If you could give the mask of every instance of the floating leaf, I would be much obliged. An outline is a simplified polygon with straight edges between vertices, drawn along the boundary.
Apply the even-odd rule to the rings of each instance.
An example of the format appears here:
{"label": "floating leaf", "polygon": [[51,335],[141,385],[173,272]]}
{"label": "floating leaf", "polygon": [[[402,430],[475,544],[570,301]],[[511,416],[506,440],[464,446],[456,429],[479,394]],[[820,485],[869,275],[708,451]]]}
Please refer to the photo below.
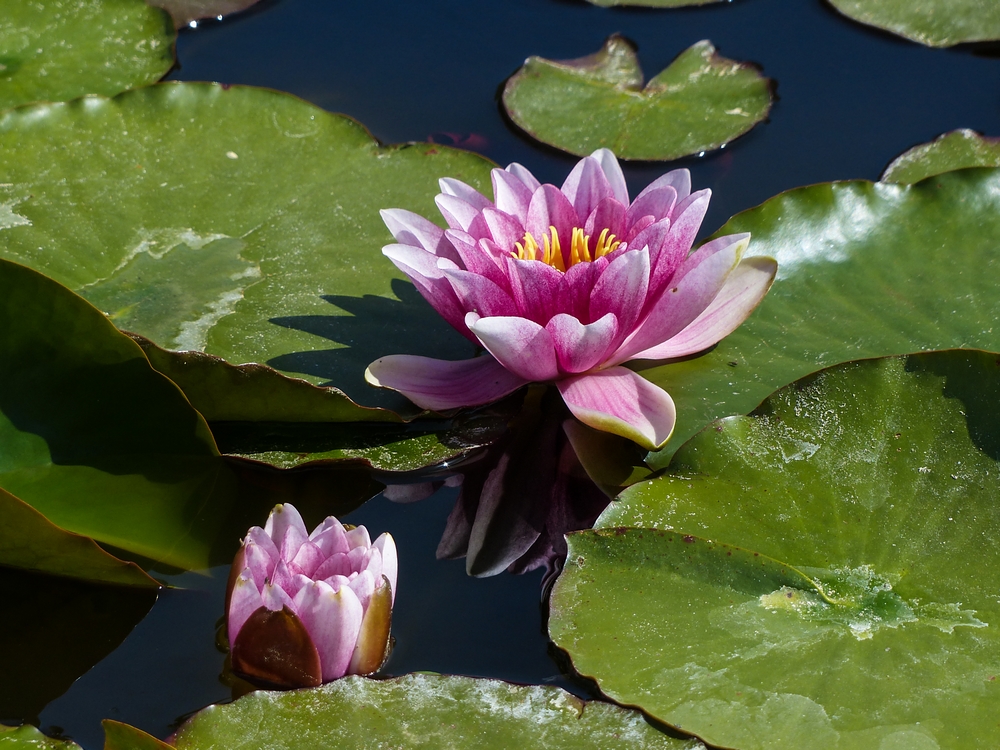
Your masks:
{"label": "floating leaf", "polygon": [[963,43],[995,40],[1000,39],[1000,5],[990,0],[830,0],[831,5],[846,16],[862,23],[891,32],[928,46],[937,47],[947,47]]}
{"label": "floating leaf", "polygon": [[746,132],[768,115],[772,101],[770,82],[751,65],[720,57],[710,41],[700,41],[679,55],[672,64],[643,87],[643,77],[633,45],[621,36],[611,35],[600,52],[579,59],[559,62],[532,56],[506,83],[503,94],[504,108],[516,124],[537,140],[577,155],[586,155],[603,146],[625,159],[666,161],[720,147]]}
{"label": "floating leaf", "polygon": [[774,390],[819,369],[855,359],[963,346],[1000,351],[1000,298],[996,291],[1000,286],[1000,169],[956,171],[913,186],[855,181],[815,185],[789,191],[731,219],[717,234],[752,232],[749,253],[778,258],[778,277],[764,301],[744,324],[705,355],[685,361],[641,368],[641,374],[666,389],[678,405],[677,427],[671,443],[647,460],[660,469],[683,442],[716,418],[749,412]]}
{"label": "floating leaf", "polygon": [[905,152],[890,163],[880,178],[884,182],[912,184],[931,176],[959,169],[974,167],[1000,167],[1000,139],[986,137],[968,128],[947,133],[928,143],[917,146]]}
{"label": "floating leaf", "polygon": [[[157,593],[149,589],[99,585],[39,574],[0,568],[0,587],[7,601],[0,622],[0,640],[6,647],[0,659],[0,713],[5,719],[34,720],[48,704],[66,692],[75,681],[119,646],[149,611],[157,598]],[[4,747],[5,737],[0,733],[0,747]]]}
{"label": "floating leaf", "polygon": [[[319,688],[280,693],[258,691],[227,705],[215,705],[201,711],[181,727],[169,743],[183,750],[197,750],[211,747],[297,749],[309,738],[313,747],[381,748],[392,747],[447,749],[537,747],[548,750],[598,748],[667,748],[695,750],[701,743],[675,739],[648,725],[640,713],[601,702],[585,702],[556,687],[518,686],[499,681],[416,673],[386,681],[347,676]],[[258,720],[264,711],[267,721]]]}
{"label": "floating leaf", "polygon": [[[62,101],[88,94],[114,95],[124,90],[156,82],[174,65],[173,51],[174,31],[166,14],[138,0],[5,0],[0,23],[0,109],[37,101]],[[0,203],[0,227],[4,210]]]}
{"label": "floating leaf", "polygon": [[260,0],[147,0],[149,5],[166,10],[171,16],[177,29],[188,24],[193,21],[208,18],[220,18],[243,10],[257,3]]}
{"label": "floating leaf", "polygon": [[[165,349],[203,351],[237,364],[259,361],[318,383],[331,382],[368,404],[399,405],[406,400],[375,390],[362,381],[367,364],[388,353],[428,354],[461,360],[474,354],[472,347],[433,311],[379,251],[391,238],[377,212],[384,207],[403,207],[430,215],[438,177],[451,175],[481,188],[488,185],[491,163],[479,156],[432,144],[380,147],[366,130],[348,117],[333,115],[292,96],[268,90],[207,84],[160,84],[115,97],[17,109],[0,117],[0,255],[38,269],[103,306],[119,327],[141,334]],[[339,396],[315,396],[297,406],[303,384],[263,378],[258,373],[244,380],[226,375],[213,380],[201,375],[195,407],[231,418],[261,418],[262,405],[274,404],[273,419],[308,416],[318,398],[330,404],[315,410],[315,420],[326,421]],[[272,398],[261,399],[261,391],[274,388]],[[371,414],[355,408],[353,419]],[[226,403],[215,410],[214,397]]]}
{"label": "floating leaf", "polygon": [[975,351],[950,351],[845,364],[816,374],[776,393],[750,416],[717,422],[683,446],[664,476],[632,486],[598,521],[598,530],[572,536],[567,567],[553,591],[549,634],[571,654],[577,671],[596,678],[604,693],[721,746],[742,748],[989,748],[1000,743],[996,707],[1000,694],[1000,456],[1000,355]]}
{"label": "floating leaf", "polygon": [[105,551],[90,538],[62,530],[33,508],[7,492],[0,489],[0,565],[65,577],[130,586],[158,588],[159,584],[147,575],[136,564],[119,560]]}
{"label": "floating leaf", "polygon": [[53,739],[46,736],[33,726],[25,725],[18,727],[11,727],[0,724],[0,747],[15,750],[22,748],[26,750],[81,750],[79,745],[70,741]]}

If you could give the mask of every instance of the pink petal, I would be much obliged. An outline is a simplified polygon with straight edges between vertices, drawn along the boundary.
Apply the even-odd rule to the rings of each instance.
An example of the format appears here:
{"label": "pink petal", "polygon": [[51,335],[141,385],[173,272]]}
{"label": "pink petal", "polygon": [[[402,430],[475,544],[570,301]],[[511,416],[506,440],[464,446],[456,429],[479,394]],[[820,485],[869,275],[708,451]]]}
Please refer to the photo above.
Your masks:
{"label": "pink petal", "polygon": [[591,294],[589,307],[590,319],[595,320],[609,313],[614,313],[617,319],[618,328],[623,338],[631,332],[646,301],[650,269],[650,252],[644,248],[640,250],[630,250],[614,258],[596,281]]}
{"label": "pink petal", "polygon": [[623,436],[650,450],[657,449],[669,439],[676,421],[675,407],[669,394],[632,371],[622,367],[613,368],[572,377],[559,381],[557,385],[567,406],[580,421],[596,429]]}
{"label": "pink petal", "polygon": [[244,569],[252,578],[259,590],[272,574],[276,563],[276,555],[273,559],[262,546],[252,541],[246,541],[244,548]]}
{"label": "pink petal", "polygon": [[480,210],[492,204],[489,199],[467,184],[459,180],[452,178],[443,178],[439,180],[440,188],[443,194],[457,197],[477,209]]}
{"label": "pink petal", "polygon": [[268,584],[272,585],[284,590],[291,586],[291,582],[295,573],[288,568],[288,563],[280,559],[275,566],[271,576],[265,584],[264,590]]}
{"label": "pink petal", "polygon": [[608,264],[606,257],[591,263],[579,263],[569,268],[560,280],[554,307],[556,311],[569,314],[581,320],[590,319],[590,299],[593,288]]}
{"label": "pink petal", "polygon": [[375,590],[375,579],[369,571],[365,570],[358,574],[349,584],[349,588],[354,592],[362,606],[363,610],[367,609],[371,597]]}
{"label": "pink petal", "polygon": [[591,158],[597,160],[601,167],[612,191],[614,198],[626,207],[629,202],[627,185],[621,167],[614,153],[608,149],[602,147],[591,154]]}
{"label": "pink petal", "polygon": [[545,328],[533,321],[519,317],[497,317],[481,318],[470,312],[466,319],[466,323],[483,345],[503,367],[528,381],[549,381],[559,376],[553,341]]}
{"label": "pink petal", "polygon": [[387,531],[376,539],[372,546],[380,551],[382,562],[382,575],[388,579],[391,589],[393,602],[395,597],[398,567],[398,561],[397,552],[393,537]]}
{"label": "pink petal", "polygon": [[534,192],[529,205],[525,228],[541,246],[543,235],[550,233],[550,226],[554,226],[558,233],[561,244],[565,246],[563,255],[567,255],[573,227],[581,227],[581,223],[573,206],[565,195],[556,186],[545,184]]}
{"label": "pink petal", "polygon": [[304,586],[309,585],[314,581],[310,576],[299,574],[293,575],[290,581],[281,588],[293,601],[295,596]]}
{"label": "pink petal", "polygon": [[638,353],[632,357],[638,359],[665,359],[690,355],[704,350],[718,342],[737,328],[761,301],[770,287],[777,270],[777,262],[772,258],[758,256],[743,259],[727,279],[725,285],[709,306],[691,323],[679,333],[664,343]]}
{"label": "pink petal", "polygon": [[488,238],[478,239],[463,231],[450,229],[445,233],[454,247],[460,259],[458,267],[486,277],[502,288],[506,288],[507,284],[504,274],[497,260],[500,253],[491,249],[495,244],[491,245]]}
{"label": "pink petal", "polygon": [[390,388],[400,392],[421,408],[439,411],[494,402],[529,382],[502,367],[494,358],[485,356],[468,360],[453,362],[409,355],[392,355],[377,360],[370,365],[365,374],[366,380],[374,386]]}
{"label": "pink petal", "polygon": [[294,610],[305,627],[319,654],[322,667],[322,678],[324,682],[342,677],[346,672],[360,631],[363,614],[363,607],[350,587],[344,586],[336,591],[326,583],[319,581],[302,589],[296,597]]}
{"label": "pink petal", "polygon": [[401,209],[382,209],[380,213],[385,224],[397,242],[405,245],[418,246],[436,256],[449,258],[457,262],[455,250],[446,239],[442,229],[425,218],[412,212]]}
{"label": "pink petal", "polygon": [[272,611],[279,611],[286,606],[295,611],[292,598],[286,592],[282,587],[272,584],[266,584],[261,592],[262,601],[265,607]]}
{"label": "pink petal", "polygon": [[583,373],[602,363],[608,355],[618,331],[618,323],[614,314],[610,312],[595,322],[585,325],[575,318],[566,314],[560,314],[553,317],[546,326],[554,345],[561,373]]}
{"label": "pink petal", "polygon": [[347,577],[352,571],[347,549],[346,551],[333,554],[317,567],[313,574],[313,578],[317,580],[326,580],[334,576],[342,576]]}
{"label": "pink petal", "polygon": [[603,230],[607,228],[609,236],[613,235],[617,241],[624,241],[626,207],[614,198],[608,198],[599,202],[587,218],[584,225],[584,232],[590,239],[590,246],[593,251]]}
{"label": "pink petal", "polygon": [[381,552],[373,546],[370,547],[367,562],[364,567],[360,572],[366,572],[372,576],[373,583],[381,580],[382,572],[382,563]]}
{"label": "pink petal", "polygon": [[290,560],[297,551],[299,546],[308,538],[308,532],[298,511],[289,503],[277,505],[270,513],[264,529],[267,534],[274,542],[279,552],[281,559]]}
{"label": "pink petal", "polygon": [[508,270],[507,276],[511,289],[511,294],[515,302],[515,309],[510,315],[526,318],[534,321],[543,326],[553,315],[565,311],[560,306],[559,290],[564,281],[563,273],[549,265],[537,260],[524,260],[509,258],[506,262]]}
{"label": "pink petal", "polygon": [[505,170],[523,183],[532,193],[540,187],[540,183],[529,170],[517,163],[511,163]]}
{"label": "pink petal", "polygon": [[569,200],[575,209],[577,216],[582,217],[589,216],[599,203],[606,198],[613,198],[614,194],[600,162],[592,157],[585,157],[577,163],[564,182],[561,191]]}
{"label": "pink petal", "polygon": [[637,202],[644,194],[669,186],[672,187],[677,191],[678,201],[682,201],[690,195],[691,189],[690,171],[686,169],[677,169],[669,172],[656,179],[645,188],[636,198]]}
{"label": "pink petal", "polygon": [[476,341],[464,324],[465,311],[452,286],[438,266],[438,259],[429,253],[409,245],[389,245],[383,248],[383,252],[411,281],[427,302],[450,324],[467,338]]}
{"label": "pink petal", "polygon": [[625,223],[631,227],[637,220],[647,216],[653,216],[657,221],[664,218],[670,218],[672,210],[677,201],[677,191],[671,186],[667,185],[658,189],[644,191],[627,209]]}
{"label": "pink petal", "polygon": [[447,194],[440,194],[435,197],[435,202],[438,208],[451,228],[468,231],[476,219],[480,217],[481,210],[458,197]]}
{"label": "pink petal", "polygon": [[672,284],[655,303],[646,318],[608,362],[615,364],[634,358],[637,353],[662,344],[684,329],[704,311],[721,290],[728,276],[735,268],[749,241],[749,234],[723,236],[706,244],[688,258],[678,271]]}
{"label": "pink petal", "polygon": [[345,531],[341,523],[332,516],[325,519],[323,523],[314,530],[310,536],[310,540],[319,548],[326,557],[336,553],[346,553],[349,549]]}
{"label": "pink petal", "polygon": [[274,542],[264,529],[258,526],[249,528],[246,538],[247,543],[251,541],[263,550],[268,557],[275,563],[279,556],[277,548]]}
{"label": "pink petal", "polygon": [[484,317],[516,315],[519,308],[510,294],[497,284],[485,276],[459,269],[446,269],[445,274],[463,308],[468,312],[474,312]]}
{"label": "pink petal", "polygon": [[250,575],[245,571],[236,580],[231,595],[227,621],[227,632],[230,645],[234,643],[237,635],[245,622],[253,612],[264,606],[260,592]]}
{"label": "pink petal", "polygon": [[516,243],[521,241],[524,236],[524,229],[521,221],[509,214],[494,208],[485,208],[482,213],[493,239],[500,248],[506,248],[508,252],[514,249]]}
{"label": "pink petal", "polygon": [[528,207],[534,188],[528,186],[523,181],[507,170],[495,169],[491,172],[496,208],[515,217],[523,224],[526,220]]}
{"label": "pink petal", "polygon": [[[365,526],[358,526],[346,532],[347,540],[351,551],[360,548],[366,551],[371,545],[371,539]],[[355,567],[355,570],[359,569]]]}
{"label": "pink petal", "polygon": [[289,567],[293,573],[298,573],[307,576],[311,576],[318,566],[323,562],[326,557],[316,544],[306,539],[301,545],[295,555],[289,563]]}

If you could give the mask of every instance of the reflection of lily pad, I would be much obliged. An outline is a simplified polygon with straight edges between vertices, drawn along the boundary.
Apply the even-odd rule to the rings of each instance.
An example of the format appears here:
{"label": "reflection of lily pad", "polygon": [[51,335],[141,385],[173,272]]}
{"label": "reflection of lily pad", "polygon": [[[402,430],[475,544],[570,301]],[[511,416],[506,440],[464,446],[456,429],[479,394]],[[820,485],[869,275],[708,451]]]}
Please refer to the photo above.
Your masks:
{"label": "reflection of lily pad", "polygon": [[[208,747],[295,749],[306,747],[384,748],[393,747],[446,749],[535,747],[549,750],[595,748],[668,748],[693,750],[701,744],[674,739],[649,726],[640,713],[599,702],[585,702],[555,687],[517,686],[498,681],[425,674],[417,674],[381,681],[350,676],[319,688],[282,693],[255,692],[229,705],[212,706],[196,715],[180,728],[170,743],[183,750],[197,750]],[[258,720],[265,711],[266,721]]]}
{"label": "reflection of lily pad", "polygon": [[828,0],[836,9],[845,15],[862,23],[880,28],[929,46],[938,47],[947,47],[962,43],[986,41],[1000,39],[1000,5],[992,0]]}
{"label": "reflection of lily pad", "polygon": [[41,100],[61,101],[88,94],[113,95],[127,89],[152,83],[160,79],[172,67],[174,32],[166,14],[140,0],[5,0],[0,18],[0,109]]}
{"label": "reflection of lily pad", "polygon": [[880,179],[885,182],[912,184],[931,176],[954,170],[973,167],[1000,167],[1000,139],[986,137],[967,128],[947,133],[928,143],[917,146],[900,155],[887,166]]}
{"label": "reflection of lily pad", "polygon": [[507,82],[503,95],[504,107],[515,123],[539,141],[578,155],[585,155],[600,147],[607,147],[622,159],[668,160],[717,148],[744,133],[766,117],[772,102],[769,81],[750,65],[719,57],[710,41],[700,41],[685,51],[666,69],[643,86],[643,77],[632,43],[614,34],[599,52],[581,59],[559,62],[532,56]]}
{"label": "reflection of lily pad", "polygon": [[[481,187],[488,186],[491,163],[479,156],[431,144],[382,148],[352,119],[327,113],[290,95],[259,89],[201,84],[164,84],[125,93],[119,97],[18,109],[0,119],[0,203],[9,215],[0,225],[0,256],[34,267],[102,305],[125,326],[167,348],[194,347],[233,363],[266,362],[318,384],[328,382],[377,404],[396,403],[363,383],[364,368],[379,356],[391,353],[431,354],[458,359],[471,356],[473,349],[405,284],[389,286],[400,275],[379,250],[391,239],[377,212],[384,207],[403,207],[431,215],[438,176],[454,176]],[[266,385],[275,388],[276,420],[285,419],[283,412],[310,412],[294,405],[302,388],[287,398],[277,378]],[[234,406],[234,391],[219,394]],[[260,401],[247,407],[259,417]],[[180,267],[184,282],[173,282]]]}
{"label": "reflection of lily pad", "polygon": [[553,592],[550,632],[557,644],[569,651],[579,672],[596,677],[604,693],[723,746],[746,748],[964,748],[997,746],[1000,741],[996,712],[1000,688],[1000,356],[983,352],[953,351],[840,365],[779,391],[750,416],[719,421],[683,446],[665,476],[633,486],[598,520],[598,530],[573,536],[566,570]]}
{"label": "reflection of lily pad", "polygon": [[731,219],[718,233],[752,232],[749,253],[778,259],[778,276],[766,298],[748,320],[708,354],[683,362],[644,368],[642,374],[671,393],[677,405],[678,417],[674,437],[664,450],[650,455],[649,461],[660,469],[687,439],[716,418],[750,412],[772,391],[821,368],[855,359],[955,347],[1000,350],[1000,254],[1000,170],[968,170],[946,174],[913,186],[857,181],[823,184],[791,190]]}

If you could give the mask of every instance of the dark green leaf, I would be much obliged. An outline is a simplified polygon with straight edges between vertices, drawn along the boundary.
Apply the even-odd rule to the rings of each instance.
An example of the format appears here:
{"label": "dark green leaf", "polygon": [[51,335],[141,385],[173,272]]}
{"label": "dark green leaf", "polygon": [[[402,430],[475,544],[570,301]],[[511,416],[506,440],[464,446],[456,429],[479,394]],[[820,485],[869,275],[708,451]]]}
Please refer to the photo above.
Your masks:
{"label": "dark green leaf", "polygon": [[425,748],[436,750],[479,748],[483,749],[534,748],[582,750],[586,748],[668,748],[693,750],[701,744],[672,738],[646,723],[641,714],[604,703],[585,702],[555,687],[517,686],[499,681],[416,673],[384,681],[350,676],[315,689],[279,693],[255,692],[231,704],[209,707],[181,726],[171,743],[181,750],[196,750],[219,747],[235,750],[266,747],[272,750],[298,750],[326,748],[354,748],[362,750],[390,747]]}
{"label": "dark green leaf", "polygon": [[845,15],[862,23],[883,29],[928,46],[937,47],[947,47],[962,43],[986,41],[1000,39],[1000,6],[992,0],[830,0],[831,5]]}
{"label": "dark green leaf", "polygon": [[710,41],[700,41],[685,51],[667,68],[645,85],[633,45],[621,36],[612,35],[599,52],[580,59],[558,62],[532,56],[504,87],[503,103],[512,120],[534,138],[573,154],[586,155],[603,146],[611,149],[619,158],[641,160],[670,160],[720,147],[744,133],[766,117],[772,102],[770,84],[755,67],[718,56]]}
{"label": "dark green leaf", "polygon": [[914,147],[893,160],[887,167],[880,179],[885,182],[912,184],[931,176],[959,169],[974,167],[1000,167],[1000,139],[986,137],[972,130],[964,129],[947,133],[928,143]]}
{"label": "dark green leaf", "polygon": [[719,745],[742,748],[945,748],[994,747],[1000,740],[995,708],[1000,697],[1000,468],[1000,354],[952,351],[845,364],[812,376],[776,393],[751,415],[719,421],[685,444],[664,476],[632,486],[598,521],[599,530],[573,536],[566,570],[553,591],[550,635],[571,654],[579,672],[595,677],[605,693]]}
{"label": "dark green leaf", "polygon": [[[385,354],[410,353],[460,359],[473,355],[473,347],[436,314],[379,250],[392,239],[377,213],[382,207],[401,207],[432,215],[438,176],[453,176],[481,188],[488,185],[491,163],[479,156],[432,144],[380,147],[365,129],[349,118],[330,114],[289,95],[267,90],[206,84],[163,84],[104,99],[22,108],[0,117],[0,255],[36,268],[103,306],[118,326],[145,336],[168,350],[201,350],[236,364],[259,362],[305,377],[314,384],[331,382],[365,404],[413,407],[399,396],[375,390],[362,381],[366,365]],[[195,407],[236,419],[261,417],[262,404],[275,406],[270,419],[300,418],[315,410],[317,420],[325,421],[331,411],[363,421],[372,415],[329,392],[302,397],[303,386],[257,373],[249,378],[196,376]],[[248,396],[233,387],[244,381]],[[262,390],[274,395],[262,403]],[[247,415],[234,414],[245,403]]]}
{"label": "dark green leaf", "polygon": [[731,219],[717,234],[751,232],[750,254],[775,257],[779,264],[778,277],[762,304],[741,327],[706,355],[681,362],[644,368],[642,374],[671,393],[678,407],[678,420],[674,437],[665,449],[648,457],[651,464],[661,469],[683,442],[718,417],[748,413],[774,390],[823,367],[854,359],[956,347],[1000,350],[1000,254],[1000,169],[956,171],[913,186],[855,181],[817,185],[789,191]]}
{"label": "dark green leaf", "polygon": [[[62,101],[88,94],[113,95],[125,90],[157,81],[173,66],[174,31],[167,15],[137,0],[4,0],[0,24],[0,109],[37,101]],[[0,227],[3,221],[3,206],[0,202]]]}

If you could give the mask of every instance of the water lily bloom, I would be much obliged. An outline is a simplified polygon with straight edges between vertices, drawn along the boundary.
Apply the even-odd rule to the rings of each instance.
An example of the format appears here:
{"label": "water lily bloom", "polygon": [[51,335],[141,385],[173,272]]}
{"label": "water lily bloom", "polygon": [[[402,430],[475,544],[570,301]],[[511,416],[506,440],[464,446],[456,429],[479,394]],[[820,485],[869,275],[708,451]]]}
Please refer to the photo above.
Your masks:
{"label": "water lily bloom", "polygon": [[578,163],[561,187],[541,183],[519,163],[492,172],[493,201],[458,180],[442,178],[436,202],[449,228],[444,230],[419,215],[400,209],[383,210],[383,219],[396,240],[382,250],[441,315],[466,338],[486,349],[489,355],[456,362],[406,355],[385,356],[370,365],[365,376],[371,384],[398,390],[423,409],[442,410],[489,403],[530,382],[554,382],[573,415],[590,426],[627,437],[648,448],[661,447],[676,423],[674,403],[665,391],[621,365],[630,360],[679,358],[708,349],[739,326],[767,293],[776,271],[776,261],[763,257],[742,258],[750,240],[748,233],[719,237],[690,252],[711,198],[708,189],[692,193],[688,170],[674,170],[654,181],[630,203],[624,176],[612,151],[601,149]]}
{"label": "water lily bloom", "polygon": [[233,563],[227,594],[227,626],[233,670],[251,680],[284,687],[311,687],[350,674],[369,674],[380,668],[387,656],[392,606],[396,587],[397,557],[393,538],[385,532],[372,543],[365,526],[345,527],[331,515],[309,534],[297,510],[288,503],[274,507],[264,528],[251,527]]}

